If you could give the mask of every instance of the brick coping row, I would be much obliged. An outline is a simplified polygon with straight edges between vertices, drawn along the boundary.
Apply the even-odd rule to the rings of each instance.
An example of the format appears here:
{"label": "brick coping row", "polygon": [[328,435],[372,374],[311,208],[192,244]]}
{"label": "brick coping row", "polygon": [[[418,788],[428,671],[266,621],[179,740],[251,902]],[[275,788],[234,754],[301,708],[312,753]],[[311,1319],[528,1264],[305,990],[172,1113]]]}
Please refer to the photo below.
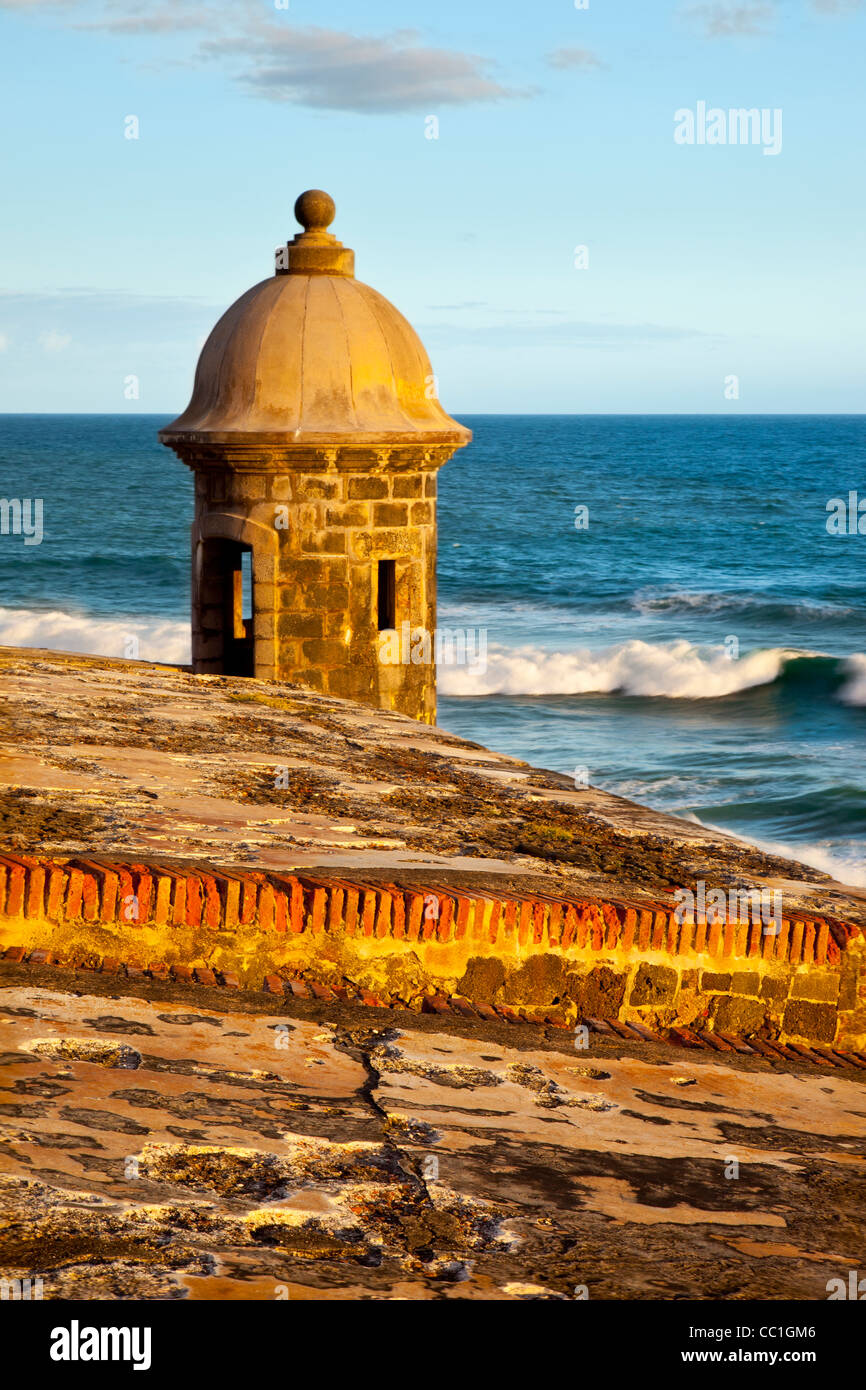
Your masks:
{"label": "brick coping row", "polygon": [[228,870],[200,864],[183,867],[141,862],[127,863],[78,857],[49,857],[0,852],[0,918],[121,926],[131,932],[147,926],[200,928],[234,933],[247,928],[269,932],[430,943],[469,942],[488,947],[538,946],[561,950],[664,952],[672,957],[703,953],[715,959],[755,959],[792,965],[834,966],[861,928],[841,920],[802,914],[783,919],[778,934],[765,933],[762,921],[682,921],[667,904],[646,905],[611,899],[560,897],[510,891],[465,891],[435,884],[403,886],[312,874]]}
{"label": "brick coping row", "polygon": [[[759,1057],[771,1062],[807,1062],[830,1069],[849,1067],[866,1072],[866,1052],[844,1052],[838,1049],[772,1041],[752,1035],[743,1038],[716,1031],[709,1033],[681,1026],[655,1031],[638,1022],[590,1017],[566,1021],[562,1011],[480,1003],[458,995],[444,995],[429,989],[415,1009],[398,995],[380,996],[344,977],[341,983],[317,981],[307,972],[288,975],[265,975],[261,991],[276,998],[358,1006],[371,1009],[467,1018],[483,1021],[550,1026],[573,1033],[580,1025],[607,1041],[624,1040],[633,1044],[648,1043],[673,1044],[683,1048]],[[0,962],[120,976],[133,981],[154,981],[240,992],[258,992],[232,972],[176,964],[152,963],[147,966],[122,962],[116,957],[93,957],[85,962],[64,959],[47,950],[13,946],[0,953]]]}

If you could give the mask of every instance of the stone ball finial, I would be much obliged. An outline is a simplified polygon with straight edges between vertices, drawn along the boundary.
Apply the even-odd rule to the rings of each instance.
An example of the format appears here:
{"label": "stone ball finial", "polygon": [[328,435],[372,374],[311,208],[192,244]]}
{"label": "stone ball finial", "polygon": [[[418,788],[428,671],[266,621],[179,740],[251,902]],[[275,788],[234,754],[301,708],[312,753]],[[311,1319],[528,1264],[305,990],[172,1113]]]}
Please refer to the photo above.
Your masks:
{"label": "stone ball finial", "polygon": [[306,232],[318,232],[325,231],[335,217],[336,207],[333,199],[325,191],[313,189],[303,192],[295,202],[294,215]]}

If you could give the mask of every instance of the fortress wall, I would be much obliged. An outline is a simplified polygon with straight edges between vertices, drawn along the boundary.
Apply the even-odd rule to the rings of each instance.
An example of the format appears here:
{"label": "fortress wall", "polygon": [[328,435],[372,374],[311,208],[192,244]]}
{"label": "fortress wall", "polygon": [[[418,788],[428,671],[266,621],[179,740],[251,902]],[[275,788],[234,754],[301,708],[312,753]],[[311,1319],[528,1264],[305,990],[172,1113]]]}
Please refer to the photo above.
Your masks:
{"label": "fortress wall", "polygon": [[667,904],[653,909],[616,900],[565,899],[484,889],[463,891],[434,884],[405,886],[279,873],[0,854],[0,944],[14,960],[34,951],[39,959],[191,977],[259,988],[280,989],[430,1010],[438,1000],[464,1001],[466,1010],[482,1016],[537,1020],[572,1028],[584,1020],[606,1020],[649,1030],[692,1029],[708,1036],[816,1043],[855,1051],[866,1046],[866,978],[860,929],[840,921],[816,918],[783,920],[775,935],[759,921],[681,922]]}

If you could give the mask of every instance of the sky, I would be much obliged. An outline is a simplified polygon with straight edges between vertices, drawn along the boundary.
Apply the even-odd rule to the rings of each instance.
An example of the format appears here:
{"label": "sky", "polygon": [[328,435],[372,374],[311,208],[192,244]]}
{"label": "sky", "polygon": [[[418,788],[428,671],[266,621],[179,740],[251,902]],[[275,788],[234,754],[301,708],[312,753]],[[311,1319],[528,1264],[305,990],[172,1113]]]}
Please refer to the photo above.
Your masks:
{"label": "sky", "polygon": [[[273,273],[274,249],[297,232],[291,208],[299,191],[324,187],[338,204],[333,231],[356,252],[356,274],[391,299],[423,336],[450,413],[860,412],[863,408],[864,204],[866,0],[536,0],[337,3],[327,0],[0,0],[0,187],[0,411],[179,413],[187,403],[198,351],[218,316],[248,287]],[[764,126],[741,128],[728,114],[741,108],[763,113]]]}

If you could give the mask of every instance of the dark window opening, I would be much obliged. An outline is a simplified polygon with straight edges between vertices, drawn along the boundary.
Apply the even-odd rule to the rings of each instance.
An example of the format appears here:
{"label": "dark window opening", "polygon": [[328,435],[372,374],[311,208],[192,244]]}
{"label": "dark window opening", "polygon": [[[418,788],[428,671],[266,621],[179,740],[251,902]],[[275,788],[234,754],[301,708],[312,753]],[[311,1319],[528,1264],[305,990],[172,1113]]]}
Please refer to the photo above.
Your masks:
{"label": "dark window opening", "polygon": [[254,600],[252,558],[251,548],[237,542],[221,538],[209,538],[203,544],[201,572],[199,586],[199,609],[200,643],[207,653],[197,662],[197,669],[237,676],[253,676],[255,663],[253,629]]}
{"label": "dark window opening", "polygon": [[396,629],[396,562],[392,560],[379,560],[378,565],[378,631]]}

